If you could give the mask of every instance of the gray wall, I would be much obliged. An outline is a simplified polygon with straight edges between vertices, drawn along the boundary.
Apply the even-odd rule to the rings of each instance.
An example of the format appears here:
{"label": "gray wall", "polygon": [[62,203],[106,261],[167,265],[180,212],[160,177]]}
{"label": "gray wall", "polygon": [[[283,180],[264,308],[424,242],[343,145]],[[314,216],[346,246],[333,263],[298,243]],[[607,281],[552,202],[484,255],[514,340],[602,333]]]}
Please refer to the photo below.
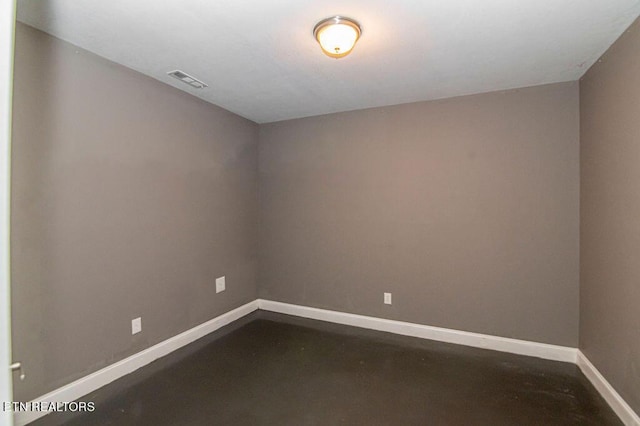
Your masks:
{"label": "gray wall", "polygon": [[640,21],[636,21],[587,73],[580,82],[581,135],[581,270],[580,349],[634,409],[640,414],[640,88]]}
{"label": "gray wall", "polygon": [[[450,99],[328,115],[260,125],[260,296],[268,299],[444,327],[577,347],[579,296],[579,138],[578,83],[574,82]],[[393,292],[393,306],[383,305],[384,291]]]}
{"label": "gray wall", "polygon": [[[569,83],[323,116],[259,126],[201,100],[20,24],[17,35],[14,119],[12,250],[13,258],[14,358],[24,362],[28,380],[14,384],[17,400],[29,400],[256,298],[258,277],[263,298],[453,328],[571,346],[577,345],[578,313],[578,83]],[[226,274],[228,291],[216,296],[213,278]],[[143,317],[143,333],[130,335],[130,319]],[[382,292],[393,291],[394,305],[382,305]]]}
{"label": "gray wall", "polygon": [[[257,125],[173,88],[18,23],[16,45],[13,162],[12,262],[14,359],[23,361],[28,379],[14,382],[17,401],[33,398],[152,345],[256,298],[257,184]],[[227,277],[227,291],[216,296],[214,281],[220,274]],[[143,333],[131,336],[131,318],[142,316]]]}

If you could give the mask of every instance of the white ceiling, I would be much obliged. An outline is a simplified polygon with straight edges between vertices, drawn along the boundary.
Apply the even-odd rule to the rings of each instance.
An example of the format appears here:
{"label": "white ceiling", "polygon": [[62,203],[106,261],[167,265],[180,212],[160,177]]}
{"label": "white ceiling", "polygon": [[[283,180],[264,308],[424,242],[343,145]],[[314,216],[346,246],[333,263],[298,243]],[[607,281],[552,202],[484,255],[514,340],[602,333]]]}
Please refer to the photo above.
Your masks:
{"label": "white ceiling", "polygon": [[[22,0],[17,3],[20,20],[97,54],[141,72],[259,123],[328,113],[578,79],[635,19],[640,13],[640,0],[211,0]],[[353,17],[362,24],[363,35],[350,56],[336,61],[322,54],[312,34],[315,22],[335,14]],[[204,81],[209,87],[199,91],[169,77],[166,72],[180,69]]]}

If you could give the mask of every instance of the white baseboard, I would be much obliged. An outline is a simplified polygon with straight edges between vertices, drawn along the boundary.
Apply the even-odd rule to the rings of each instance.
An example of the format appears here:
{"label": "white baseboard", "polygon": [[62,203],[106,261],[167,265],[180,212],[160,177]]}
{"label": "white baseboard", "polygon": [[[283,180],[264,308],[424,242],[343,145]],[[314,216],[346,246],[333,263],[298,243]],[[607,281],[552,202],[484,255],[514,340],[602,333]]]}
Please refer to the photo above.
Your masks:
{"label": "white baseboard", "polygon": [[569,347],[548,344],[449,329],[354,314],[258,299],[259,309],[302,317],[386,332],[432,340],[523,355],[537,357],[552,360],[576,363],[577,349]]}
{"label": "white baseboard", "polygon": [[640,417],[626,402],[596,368],[581,351],[578,351],[577,358],[577,365],[583,373],[598,391],[626,426],[640,426]]}
{"label": "white baseboard", "polygon": [[[172,352],[185,346],[258,309],[258,302],[255,300],[157,344],[151,347],[113,364],[40,397],[30,402],[70,402],[78,399]],[[14,421],[17,426],[24,425],[48,414],[46,411],[29,411],[23,412],[19,411],[14,414]]]}
{"label": "white baseboard", "polygon": [[334,311],[266,300],[258,299],[259,309],[301,317],[358,327],[420,338],[523,355],[558,361],[570,362],[578,365],[583,373],[623,422],[627,426],[640,426],[640,418],[591,363],[578,349],[574,348],[521,340],[430,326]]}
{"label": "white baseboard", "polygon": [[[312,319],[426,339],[559,361],[575,363],[621,419],[626,426],[640,426],[640,418],[591,363],[582,352],[575,348],[501,337],[366,316],[266,300],[257,299],[131,356],[31,401],[35,403],[52,402],[68,402],[76,400],[210,333],[258,309]],[[31,411],[15,413],[14,419],[17,426],[22,426],[48,414],[48,412]]]}

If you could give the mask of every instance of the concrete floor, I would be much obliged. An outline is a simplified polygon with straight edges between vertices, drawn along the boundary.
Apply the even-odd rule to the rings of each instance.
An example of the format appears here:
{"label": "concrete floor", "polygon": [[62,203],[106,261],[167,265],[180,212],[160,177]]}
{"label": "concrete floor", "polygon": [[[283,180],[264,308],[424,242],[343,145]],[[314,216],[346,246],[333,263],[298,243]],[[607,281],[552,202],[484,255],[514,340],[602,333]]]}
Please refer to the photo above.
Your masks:
{"label": "concrete floor", "polygon": [[83,398],[96,403],[96,411],[86,415],[53,414],[39,420],[34,425],[256,425],[563,425],[621,425],[620,421],[575,365],[388,334],[259,311]]}

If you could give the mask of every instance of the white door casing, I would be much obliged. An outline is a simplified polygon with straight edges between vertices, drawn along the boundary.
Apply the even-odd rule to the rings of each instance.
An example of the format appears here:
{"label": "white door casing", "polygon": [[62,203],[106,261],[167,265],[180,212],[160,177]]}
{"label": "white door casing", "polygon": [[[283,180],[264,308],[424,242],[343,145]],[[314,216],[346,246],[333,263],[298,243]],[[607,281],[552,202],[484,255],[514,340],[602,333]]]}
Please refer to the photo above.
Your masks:
{"label": "white door casing", "polygon": [[13,416],[10,410],[5,411],[2,402],[12,402],[12,373],[9,367],[11,362],[10,260],[10,170],[11,136],[11,118],[15,21],[15,12],[16,4],[15,0],[0,0],[0,405],[0,424],[9,426],[13,424]]}

